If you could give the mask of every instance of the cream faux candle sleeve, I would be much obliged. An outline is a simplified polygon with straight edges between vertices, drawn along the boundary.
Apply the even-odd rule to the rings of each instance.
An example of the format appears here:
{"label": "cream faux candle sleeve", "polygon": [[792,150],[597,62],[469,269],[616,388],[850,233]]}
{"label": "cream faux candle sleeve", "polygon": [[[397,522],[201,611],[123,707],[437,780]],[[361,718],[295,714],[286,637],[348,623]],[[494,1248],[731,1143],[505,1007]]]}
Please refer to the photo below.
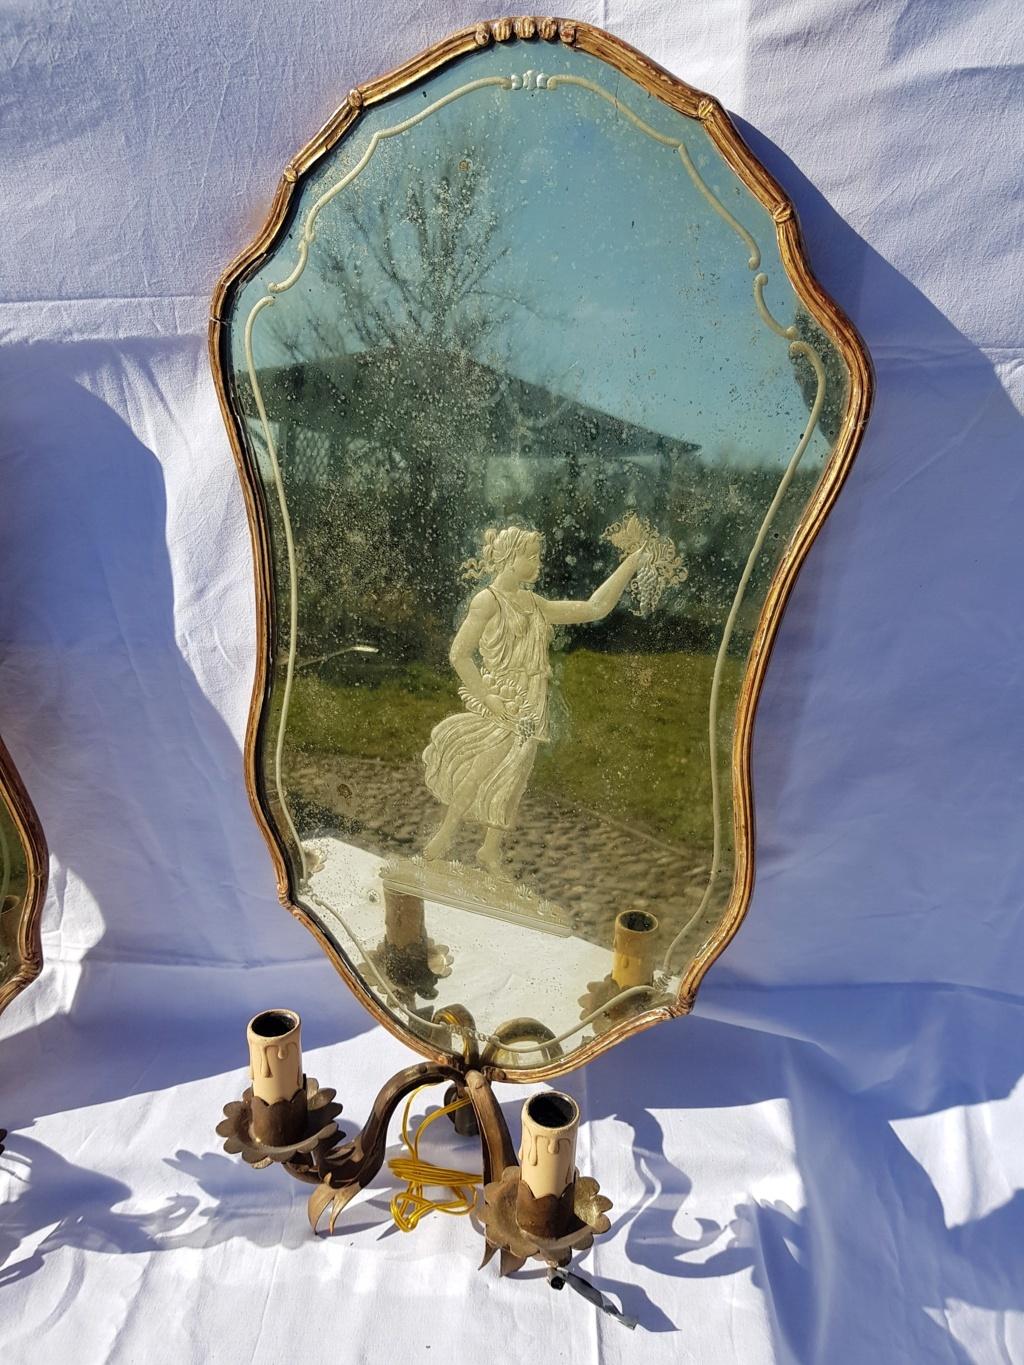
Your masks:
{"label": "cream faux candle sleeve", "polygon": [[303,1084],[300,1030],[302,1025],[299,1016],[291,1010],[269,1010],[260,1013],[249,1022],[247,1029],[253,1095],[268,1104],[291,1099]]}

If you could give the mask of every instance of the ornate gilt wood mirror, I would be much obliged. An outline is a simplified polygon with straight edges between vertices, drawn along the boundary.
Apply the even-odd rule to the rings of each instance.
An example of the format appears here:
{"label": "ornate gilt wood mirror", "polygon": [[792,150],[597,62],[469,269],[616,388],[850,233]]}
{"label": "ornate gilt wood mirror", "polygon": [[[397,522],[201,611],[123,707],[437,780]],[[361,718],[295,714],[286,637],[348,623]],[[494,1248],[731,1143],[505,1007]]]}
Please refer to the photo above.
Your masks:
{"label": "ornate gilt wood mirror", "polygon": [[224,275],[214,299],[210,349],[246,495],[255,551],[260,634],[258,675],[245,756],[251,795],[276,863],[282,900],[311,929],[355,993],[380,1021],[424,1056],[454,1064],[470,1056],[500,1080],[552,1078],[653,1022],[689,1011],[702,977],[739,928],[755,876],[749,746],[757,699],[787,594],[854,456],[870,402],[869,360],[852,327],[810,274],[790,200],[749,151],[721,106],[602,31],[572,21],[517,19],[470,27],[353,94],[286,169],[264,229]]}

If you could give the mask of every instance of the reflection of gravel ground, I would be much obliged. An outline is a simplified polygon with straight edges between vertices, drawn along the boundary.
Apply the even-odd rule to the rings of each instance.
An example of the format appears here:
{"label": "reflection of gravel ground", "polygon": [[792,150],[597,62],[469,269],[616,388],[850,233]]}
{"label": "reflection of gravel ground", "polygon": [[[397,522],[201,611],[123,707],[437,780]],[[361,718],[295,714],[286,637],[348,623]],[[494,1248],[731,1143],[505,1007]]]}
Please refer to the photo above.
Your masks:
{"label": "reflection of gravel ground", "polygon": [[[581,937],[610,947],[614,917],[620,910],[644,908],[660,920],[659,943],[663,949],[698,905],[706,885],[707,858],[658,844],[589,812],[561,809],[548,797],[527,791],[521,803],[517,828],[505,838],[509,874],[523,879],[532,889],[572,913]],[[390,765],[370,759],[330,755],[292,763],[288,784],[293,816],[303,839],[323,833],[336,834],[382,856],[418,853],[440,823],[441,808],[426,789],[418,764]],[[471,824],[461,829],[449,856],[470,863],[483,834]],[[722,910],[719,896],[714,910],[692,934],[695,949]]]}

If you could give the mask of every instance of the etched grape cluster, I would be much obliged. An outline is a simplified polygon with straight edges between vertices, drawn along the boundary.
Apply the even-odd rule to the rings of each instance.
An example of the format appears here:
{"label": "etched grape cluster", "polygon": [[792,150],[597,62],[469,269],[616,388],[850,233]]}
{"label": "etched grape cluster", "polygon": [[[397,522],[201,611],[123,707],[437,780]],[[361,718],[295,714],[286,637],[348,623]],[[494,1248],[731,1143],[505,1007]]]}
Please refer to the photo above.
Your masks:
{"label": "etched grape cluster", "polygon": [[648,617],[654,612],[662,596],[665,584],[649,560],[645,559],[638,569],[632,583],[631,592],[634,613],[642,617]]}

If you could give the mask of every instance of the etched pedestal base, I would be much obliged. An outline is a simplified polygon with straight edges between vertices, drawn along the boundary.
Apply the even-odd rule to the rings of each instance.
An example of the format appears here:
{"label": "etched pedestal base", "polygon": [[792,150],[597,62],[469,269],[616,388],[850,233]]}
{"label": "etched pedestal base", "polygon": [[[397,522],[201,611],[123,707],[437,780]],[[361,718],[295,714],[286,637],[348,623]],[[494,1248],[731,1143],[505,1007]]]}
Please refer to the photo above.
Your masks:
{"label": "etched pedestal base", "polygon": [[396,859],[382,865],[380,875],[385,890],[419,897],[444,905],[500,919],[563,937],[572,934],[572,917],[564,908],[539,896],[523,883],[484,869],[444,860],[431,861],[418,856]]}

